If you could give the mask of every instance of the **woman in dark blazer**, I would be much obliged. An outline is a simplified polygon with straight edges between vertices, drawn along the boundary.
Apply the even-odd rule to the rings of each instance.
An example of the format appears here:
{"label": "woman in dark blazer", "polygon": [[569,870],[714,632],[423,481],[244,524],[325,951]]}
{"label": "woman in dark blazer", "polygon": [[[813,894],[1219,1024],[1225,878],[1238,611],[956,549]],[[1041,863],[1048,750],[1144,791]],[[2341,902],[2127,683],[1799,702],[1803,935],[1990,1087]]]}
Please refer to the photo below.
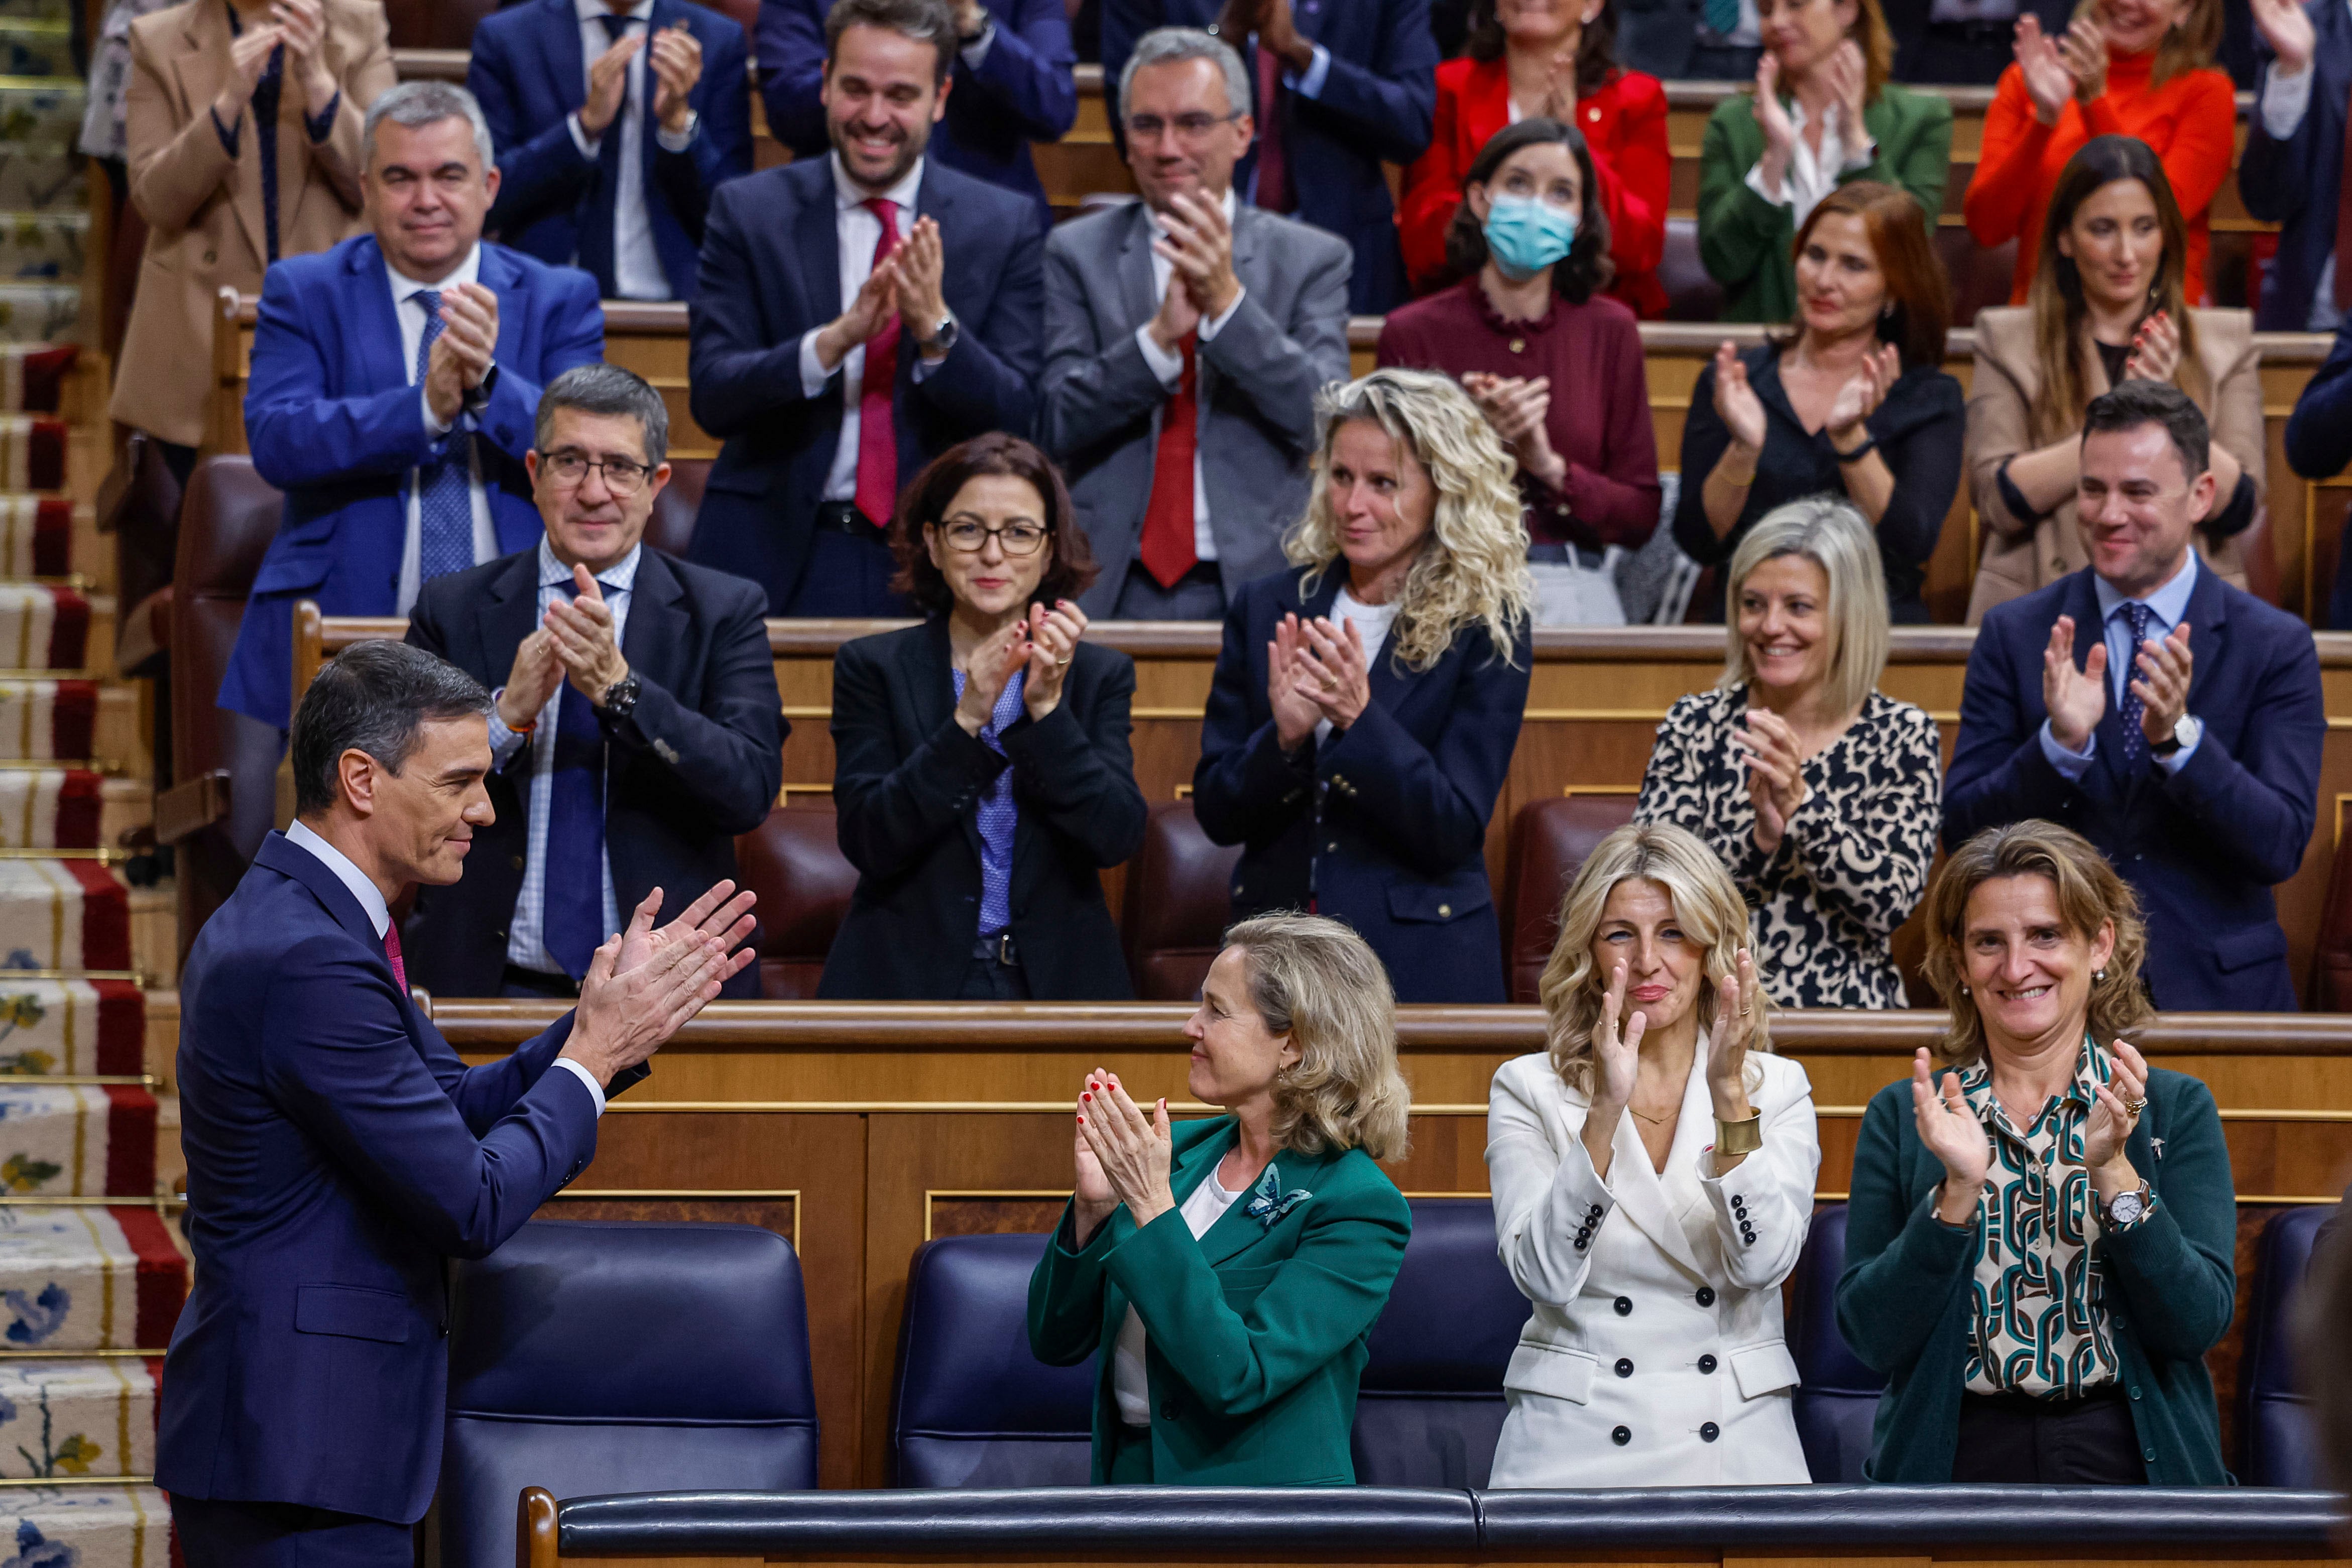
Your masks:
{"label": "woman in dark blazer", "polygon": [[1213,842],[1246,845],[1231,886],[1234,918],[1307,908],[1352,925],[1381,956],[1402,1002],[1503,1002],[1500,933],[1484,860],[1486,831],[1515,747],[1530,680],[1532,590],[1513,461],[1477,407],[1452,380],[1424,371],[1382,370],[1322,395],[1323,452],[1307,512],[1285,541],[1289,568],[1244,586],[1229,609],[1193,784],[1197,820]]}
{"label": "woman in dark blazer", "polygon": [[1136,678],[1128,656],[1081,640],[1087,622],[1075,602],[1097,571],[1061,476],[1034,444],[998,432],[966,442],[940,455],[904,491],[892,535],[901,570],[895,586],[930,612],[922,625],[849,642],[835,655],[833,713],[839,844],[862,875],[818,988],[824,999],[1125,999],[1132,995],[1118,940],[1100,889],[1099,869],[1126,861],[1140,846],[1147,810],[1132,771],[1129,710]]}

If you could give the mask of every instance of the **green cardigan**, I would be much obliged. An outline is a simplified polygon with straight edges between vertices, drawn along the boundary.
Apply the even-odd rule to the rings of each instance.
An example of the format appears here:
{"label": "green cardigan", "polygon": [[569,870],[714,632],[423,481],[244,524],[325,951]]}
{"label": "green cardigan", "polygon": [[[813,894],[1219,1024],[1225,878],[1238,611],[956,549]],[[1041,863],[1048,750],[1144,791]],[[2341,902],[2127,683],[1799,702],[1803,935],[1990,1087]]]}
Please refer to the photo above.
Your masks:
{"label": "green cardigan", "polygon": [[[2214,1100],[2201,1081],[2172,1071],[2151,1070],[2146,1112],[2126,1144],[2131,1164],[2150,1182],[2156,1202],[2145,1222],[2103,1239],[2110,1330],[2151,1485],[2230,1485],[2221,1451],[2214,1392],[2202,1357],[2227,1333],[2234,1310],[2235,1205],[2228,1152]],[[1889,1375],[1877,1410],[1867,1479],[1896,1484],[1950,1480],[1965,1376],[1975,1232],[1943,1226],[1932,1211],[1944,1167],[1917,1138],[1909,1080],[1884,1087],[1866,1107],[1855,1155],[1836,1319],[1847,1343],[1864,1364]]]}
{"label": "green cardigan", "polygon": [[[1712,113],[1704,132],[1697,223],[1701,260],[1707,272],[1726,287],[1722,320],[1778,323],[1794,319],[1796,305],[1792,253],[1796,230],[1792,205],[1770,203],[1748,187],[1746,179],[1764,151],[1764,136],[1753,114],[1752,93],[1727,97]],[[1864,112],[1877,154],[1867,167],[1839,176],[1840,182],[1872,181],[1901,185],[1921,203],[1931,240],[1941,211],[1950,160],[1953,116],[1948,99],[1939,94],[1913,91],[1889,84]]]}
{"label": "green cardigan", "polygon": [[1248,1211],[1255,1194],[1244,1194],[1196,1241],[1179,1209],[1237,1140],[1237,1120],[1222,1116],[1176,1125],[1171,1186],[1178,1206],[1139,1229],[1122,1205],[1082,1249],[1072,1250],[1073,1216],[1067,1209],[1031,1281],[1027,1324],[1033,1352],[1046,1364],[1071,1365],[1101,1350],[1093,1419],[1095,1482],[1105,1481],[1112,1435],[1120,1421],[1114,1393],[1114,1343],[1131,1303],[1146,1327],[1154,1482],[1217,1485],[1352,1485],[1350,1435],[1369,1333],[1386,1302],[1411,1231],[1410,1208],[1391,1178],[1360,1149],[1312,1157],[1286,1151],[1272,1163],[1283,1194],[1309,1193],[1270,1225]]}

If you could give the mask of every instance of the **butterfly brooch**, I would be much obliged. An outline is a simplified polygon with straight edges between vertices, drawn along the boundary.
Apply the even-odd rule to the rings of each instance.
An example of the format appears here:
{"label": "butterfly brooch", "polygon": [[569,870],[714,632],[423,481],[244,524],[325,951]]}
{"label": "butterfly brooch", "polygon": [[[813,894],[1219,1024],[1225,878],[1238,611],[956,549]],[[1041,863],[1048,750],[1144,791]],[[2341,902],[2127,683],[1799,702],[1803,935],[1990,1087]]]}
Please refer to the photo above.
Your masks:
{"label": "butterfly brooch", "polygon": [[1297,1206],[1313,1196],[1311,1189],[1297,1187],[1285,1192],[1280,1182],[1277,1166],[1270,1164],[1252,1192],[1245,1212],[1269,1229]]}

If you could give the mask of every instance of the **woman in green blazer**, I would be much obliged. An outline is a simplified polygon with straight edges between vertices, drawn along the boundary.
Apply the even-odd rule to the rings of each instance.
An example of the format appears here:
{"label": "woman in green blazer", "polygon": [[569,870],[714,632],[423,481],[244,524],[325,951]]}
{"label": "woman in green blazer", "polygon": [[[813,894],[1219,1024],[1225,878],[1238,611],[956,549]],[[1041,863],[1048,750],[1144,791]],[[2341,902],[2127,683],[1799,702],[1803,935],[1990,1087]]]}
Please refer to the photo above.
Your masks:
{"label": "woman in green blazer", "polygon": [[1827,192],[1853,180],[1900,185],[1916,199],[1934,229],[1948,173],[1952,131],[1951,104],[1939,94],[1909,90],[1888,83],[1894,44],[1877,0],[1757,0],[1763,47],[1753,94],[1727,98],[1711,115],[1703,137],[1698,235],[1702,265],[1727,290],[1721,320],[1779,323],[1796,317],[1793,237],[1811,208]]}
{"label": "woman in green blazer", "polygon": [[2223,1132],[2210,1092],[2194,1077],[2150,1068],[2119,1034],[2150,1017],[2139,973],[2147,939],[2133,892],[2085,840],[2048,821],[2030,821],[1978,833],[1948,860],[1927,896],[1927,974],[1953,1016],[1943,1049],[1955,1068],[1937,1085],[1922,1049],[1911,1081],[1882,1089],[1866,1109],[1856,1151],[1837,1312],[1841,1331],[1863,1362],[1888,1375],[1865,1474],[1879,1482],[2226,1485],[2212,1386],[2202,1357],[2225,1334],[2234,1310],[2235,1205]]}
{"label": "woman in green blazer", "polygon": [[1108,1484],[1352,1485],[1350,1434],[1368,1336],[1388,1297],[1411,1231],[1409,1206],[1376,1162],[1404,1154],[1409,1092],[1397,1065],[1392,994],[1381,964],[1358,935],[1329,918],[1275,914],[1235,925],[1203,984],[1202,1005],[1188,1023],[1190,1092],[1229,1113],[1171,1127],[1164,1097],[1148,1115],[1108,1071],[1089,1073],[1077,1108],[1075,1195],[1031,1282],[1027,1328],[1034,1354],[1048,1364],[1069,1365],[1102,1350],[1093,1419],[1093,1480]]}

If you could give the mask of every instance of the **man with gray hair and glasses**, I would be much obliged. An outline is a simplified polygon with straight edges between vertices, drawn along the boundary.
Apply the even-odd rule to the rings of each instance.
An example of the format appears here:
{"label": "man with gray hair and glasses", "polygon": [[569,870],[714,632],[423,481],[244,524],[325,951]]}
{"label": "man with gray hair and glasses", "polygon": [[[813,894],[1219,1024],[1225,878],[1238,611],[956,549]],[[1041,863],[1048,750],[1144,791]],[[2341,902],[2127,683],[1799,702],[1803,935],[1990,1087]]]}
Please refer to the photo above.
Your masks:
{"label": "man with gray hair and glasses", "polygon": [[1103,572],[1081,605],[1094,618],[1222,621],[1231,593],[1282,564],[1281,534],[1304,511],[1317,436],[1313,400],[1320,385],[1347,379],[1349,246],[1331,234],[1235,201],[1233,172],[1253,138],[1248,81],[1237,53],[1204,30],[1166,27],[1144,35],[1126,60],[1118,96],[1127,156],[1143,199],[1060,225],[1047,238],[1043,444],[1066,468],[1081,524]]}
{"label": "man with gray hair and glasses", "polygon": [[[665,556],[642,543],[656,498],[668,481],[667,412],[659,392],[627,369],[598,363],[569,370],[549,384],[537,410],[534,448],[524,455],[545,533],[528,549],[426,583],[414,609],[407,642],[455,664],[496,695],[487,724],[493,767],[485,780],[497,820],[478,831],[478,851],[464,881],[421,889],[403,931],[411,975],[433,993],[451,996],[576,997],[596,948],[652,888],[686,900],[737,875],[735,837],[760,825],[780,789],[783,723],[758,584]],[[733,977],[726,995],[757,998],[755,967]]]}
{"label": "man with gray hair and glasses", "polygon": [[[290,719],[291,607],[310,598],[330,616],[405,614],[425,581],[531,546],[541,529],[524,462],[542,386],[565,370],[603,359],[603,321],[595,285],[584,272],[551,267],[480,238],[499,180],[488,131],[473,96],[451,84],[415,80],[393,89],[371,104],[362,127],[362,184],[370,233],[269,267],[264,282],[244,413],[252,461],[261,476],[286,493],[283,520],[258,571],[218,701],[249,721],[236,745],[276,756]],[[273,804],[266,795],[232,801],[232,837],[248,853],[268,830]]]}

